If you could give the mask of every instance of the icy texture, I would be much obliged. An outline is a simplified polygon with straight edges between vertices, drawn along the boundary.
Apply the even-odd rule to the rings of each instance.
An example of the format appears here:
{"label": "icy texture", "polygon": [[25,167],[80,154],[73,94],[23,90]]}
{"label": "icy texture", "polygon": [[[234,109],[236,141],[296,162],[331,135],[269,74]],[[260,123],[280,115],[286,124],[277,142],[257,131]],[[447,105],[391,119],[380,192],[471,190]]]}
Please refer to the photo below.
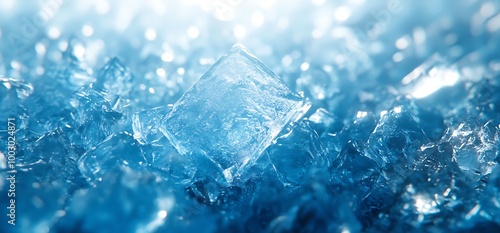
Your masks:
{"label": "icy texture", "polygon": [[118,58],[111,58],[106,64],[99,72],[98,75],[99,78],[96,83],[96,86],[108,90],[113,93],[119,95],[124,96],[128,95],[131,90],[132,86],[132,75],[126,66],[121,63]]}
{"label": "icy texture", "polygon": [[[496,1],[393,1],[316,0],[306,1],[243,1],[227,0],[205,1],[42,1],[37,4],[22,1],[0,1],[0,210],[0,232],[135,232],[496,232],[500,232],[500,25],[500,3]],[[7,223],[9,179],[7,120],[10,116],[16,119],[16,226]],[[238,45],[220,59],[236,43],[244,44],[256,57]]]}
{"label": "icy texture", "polygon": [[160,127],[162,119],[172,110],[172,106],[168,105],[170,106],[159,107],[143,111],[136,113],[132,116],[132,126],[134,134],[134,138],[141,144],[150,144],[148,143],[158,144],[163,135],[160,131],[159,127]]}
{"label": "icy texture", "polygon": [[383,116],[382,116],[378,124],[369,138],[368,142],[373,149],[378,155],[383,163],[385,169],[402,175],[407,169],[412,167],[419,159],[417,155],[417,152],[423,144],[430,142],[429,141],[423,131],[418,126],[409,113],[401,106],[396,106]]}
{"label": "icy texture", "polygon": [[478,120],[473,118],[468,118],[465,122],[461,123],[457,128],[450,128],[446,140],[453,146],[454,158],[457,162],[459,167],[463,170],[465,170],[482,175],[489,174],[496,165],[497,150],[498,142],[496,139],[498,138],[498,129],[491,123],[487,123],[482,126]]}
{"label": "icy texture", "polygon": [[[131,135],[124,133],[112,135],[104,140],[104,141],[81,156],[78,162],[78,166],[83,175],[92,181],[97,181],[102,179],[106,172],[117,166],[128,166],[136,170],[140,170],[140,167],[146,163],[146,161],[139,147]],[[122,154],[123,150],[127,152],[126,154]]]}
{"label": "icy texture", "polygon": [[364,143],[356,141],[350,141],[340,153],[338,158],[334,160],[331,168],[330,169],[333,183],[342,184],[347,185],[345,186],[359,190],[355,194],[355,202],[359,202],[363,198],[372,190],[374,186],[379,180],[382,168],[381,166],[382,162],[378,157],[377,159],[375,152],[366,147]]}
{"label": "icy texture", "polygon": [[166,116],[162,128],[164,133],[181,154],[189,155],[195,159],[200,156],[206,156],[222,170],[233,170],[236,172],[228,171],[233,175],[238,175],[245,171],[245,167],[253,165],[286,124],[300,117],[309,107],[301,96],[293,92],[283,83],[279,77],[270,70],[240,45],[236,45],[216,63],[175,103],[171,112]]}
{"label": "icy texture", "polygon": [[93,83],[82,87],[77,91],[73,95],[69,100],[69,104],[72,108],[70,110],[73,125],[69,125],[77,132],[72,133],[72,137],[77,137],[74,140],[85,149],[89,149],[95,146],[107,137],[112,134],[113,131],[123,126],[118,123],[126,117],[118,111],[120,111],[121,100],[119,96],[114,96],[104,91],[94,88]]}
{"label": "icy texture", "polygon": [[273,168],[276,172],[281,182],[286,186],[291,188],[300,186],[311,174],[316,169],[326,168],[330,163],[329,158],[327,158],[326,152],[322,145],[316,132],[305,122],[302,122],[290,131],[286,131],[276,139],[276,143],[267,149],[266,154],[269,158]]}

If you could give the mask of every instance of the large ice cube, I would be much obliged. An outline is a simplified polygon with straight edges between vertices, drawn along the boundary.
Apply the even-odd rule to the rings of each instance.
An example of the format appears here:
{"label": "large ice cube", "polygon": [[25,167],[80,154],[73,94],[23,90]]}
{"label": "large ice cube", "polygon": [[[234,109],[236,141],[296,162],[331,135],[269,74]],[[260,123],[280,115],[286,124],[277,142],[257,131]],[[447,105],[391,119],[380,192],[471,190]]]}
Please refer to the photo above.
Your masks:
{"label": "large ice cube", "polygon": [[310,106],[305,102],[303,97],[289,89],[276,74],[270,70],[241,45],[234,45],[230,51],[217,62],[176,102],[171,112],[165,117],[161,130],[181,154],[193,156],[206,156],[222,170],[226,170],[225,175],[231,175],[241,174],[247,166],[253,164],[270,144],[286,124],[301,117]]}

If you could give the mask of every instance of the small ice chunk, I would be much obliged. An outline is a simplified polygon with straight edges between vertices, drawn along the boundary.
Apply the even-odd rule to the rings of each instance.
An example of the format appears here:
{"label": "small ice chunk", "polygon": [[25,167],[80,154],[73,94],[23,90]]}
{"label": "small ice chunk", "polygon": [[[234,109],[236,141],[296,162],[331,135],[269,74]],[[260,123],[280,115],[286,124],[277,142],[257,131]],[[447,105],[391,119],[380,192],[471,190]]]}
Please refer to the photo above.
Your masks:
{"label": "small ice chunk", "polygon": [[90,182],[94,182],[100,180],[116,166],[124,166],[129,167],[135,170],[139,170],[147,162],[140,149],[140,148],[131,135],[124,133],[120,133],[118,134],[114,134],[110,136],[105,140],[94,148],[83,154],[78,161],[78,166],[83,176],[87,178]]}
{"label": "small ice chunk", "polygon": [[371,135],[370,136],[368,142],[369,146],[380,156],[387,168],[401,175],[406,172],[408,167],[412,167],[417,160],[419,159],[417,153],[422,145],[429,143],[429,140],[423,131],[418,125],[413,118],[407,111],[406,107],[397,104],[395,107],[383,116]]}
{"label": "small ice chunk", "polygon": [[12,110],[14,106],[19,105],[33,93],[34,89],[33,85],[24,81],[24,80],[13,78],[9,78],[0,76],[0,113],[1,119],[6,119]]}
{"label": "small ice chunk", "polygon": [[141,144],[147,144],[151,143],[154,144],[164,137],[164,136],[159,130],[161,119],[171,111],[173,105],[167,105],[150,109],[136,113],[132,115],[132,127],[134,134],[134,138]]}
{"label": "small ice chunk", "polygon": [[330,159],[327,155],[326,151],[319,139],[319,135],[311,128],[307,121],[302,121],[293,129],[289,131],[283,131],[276,140],[276,142],[265,151],[271,161],[273,170],[277,173],[279,179],[286,188],[298,188],[317,170],[326,169],[330,164]]}
{"label": "small ice chunk", "polygon": [[72,38],[69,42],[60,62],[48,72],[48,76],[53,77],[59,83],[64,86],[64,88],[72,90],[76,90],[80,87],[95,81],[95,78],[91,76],[92,70],[81,56],[85,49],[83,42],[76,38]]}
{"label": "small ice chunk", "polygon": [[483,125],[475,118],[469,118],[457,127],[448,129],[446,134],[444,140],[449,142],[453,148],[453,157],[457,162],[460,169],[482,175],[488,175],[497,166],[496,157],[497,150],[496,146],[498,142],[496,141],[497,127],[490,123],[487,123]]}
{"label": "small ice chunk", "polygon": [[125,115],[116,110],[126,108],[119,97],[97,89],[91,84],[83,86],[67,101],[71,111],[70,116],[72,117],[68,117],[68,125],[75,130],[68,134],[72,141],[85,149],[89,149],[97,145],[114,132],[118,131],[124,127],[124,124],[120,124],[125,120]]}
{"label": "small ice chunk", "polygon": [[343,183],[349,187],[354,188],[357,192],[355,199],[360,200],[366,196],[371,191],[378,180],[381,172],[381,163],[382,163],[372,150],[362,142],[358,141],[349,141],[347,145],[341,151],[338,158],[333,161],[331,169],[332,179],[335,183]]}
{"label": "small ice chunk", "polygon": [[124,96],[128,95],[132,88],[132,77],[131,73],[127,67],[121,63],[119,59],[115,57],[109,60],[105,65],[99,72],[97,77],[96,86],[100,88],[104,88],[110,92],[110,93],[119,95]]}
{"label": "small ice chunk", "polygon": [[282,80],[241,45],[236,45],[215,64],[175,103],[171,112],[165,117],[161,130],[181,154],[195,156],[206,156],[222,170],[231,169],[231,175],[241,174],[247,166],[252,165],[261,155],[283,128],[287,124],[298,119],[309,109],[310,105],[305,102],[303,97],[289,89]]}

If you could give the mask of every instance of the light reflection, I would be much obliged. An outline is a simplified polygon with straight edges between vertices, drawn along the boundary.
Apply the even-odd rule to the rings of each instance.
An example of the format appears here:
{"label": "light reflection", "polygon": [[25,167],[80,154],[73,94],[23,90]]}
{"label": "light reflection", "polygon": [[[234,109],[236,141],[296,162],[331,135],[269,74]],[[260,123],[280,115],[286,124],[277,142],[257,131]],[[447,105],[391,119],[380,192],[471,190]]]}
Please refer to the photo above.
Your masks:
{"label": "light reflection", "polygon": [[431,214],[439,212],[436,201],[429,198],[425,196],[421,195],[415,195],[414,198],[414,204],[415,208],[419,214]]}
{"label": "light reflection", "polygon": [[363,111],[358,111],[356,117],[358,119],[363,118],[367,116],[367,112]]}
{"label": "light reflection", "polygon": [[246,35],[246,30],[244,26],[238,25],[234,27],[234,32],[233,30],[234,35],[237,39],[241,39],[245,37]]}
{"label": "light reflection", "polygon": [[402,79],[401,83],[406,86],[405,92],[414,98],[418,99],[426,97],[445,87],[453,86],[460,80],[461,76],[455,65],[451,65],[439,54],[432,55],[433,56]]}
{"label": "light reflection", "polygon": [[157,218],[164,219],[167,217],[168,213],[166,210],[163,210],[159,211],[157,215],[159,217]]}
{"label": "light reflection", "polygon": [[345,21],[350,18],[351,14],[351,10],[347,7],[343,6],[338,8],[335,10],[335,18],[339,21]]}
{"label": "light reflection", "polygon": [[459,81],[460,75],[457,70],[444,68],[437,69],[432,69],[436,72],[430,72],[429,75],[422,78],[417,82],[411,94],[411,96],[418,99],[426,97],[445,87],[449,87],[455,85]]}

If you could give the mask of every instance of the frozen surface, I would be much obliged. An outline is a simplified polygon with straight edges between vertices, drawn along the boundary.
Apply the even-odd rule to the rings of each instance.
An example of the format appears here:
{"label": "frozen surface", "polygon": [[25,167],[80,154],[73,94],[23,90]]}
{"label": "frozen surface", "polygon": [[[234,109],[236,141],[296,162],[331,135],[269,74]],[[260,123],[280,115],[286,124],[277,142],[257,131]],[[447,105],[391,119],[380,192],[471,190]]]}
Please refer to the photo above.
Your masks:
{"label": "frozen surface", "polygon": [[[500,12],[500,3],[496,1],[405,1],[383,0],[240,1],[232,0],[201,1],[42,1],[37,4],[22,0],[0,2],[0,232],[56,233],[61,232],[429,232],[500,232]],[[14,173],[16,187],[16,226],[8,223],[10,181]],[[15,134],[15,173],[10,172],[11,150],[12,134]],[[9,131],[8,122],[15,123],[15,129]]]}

